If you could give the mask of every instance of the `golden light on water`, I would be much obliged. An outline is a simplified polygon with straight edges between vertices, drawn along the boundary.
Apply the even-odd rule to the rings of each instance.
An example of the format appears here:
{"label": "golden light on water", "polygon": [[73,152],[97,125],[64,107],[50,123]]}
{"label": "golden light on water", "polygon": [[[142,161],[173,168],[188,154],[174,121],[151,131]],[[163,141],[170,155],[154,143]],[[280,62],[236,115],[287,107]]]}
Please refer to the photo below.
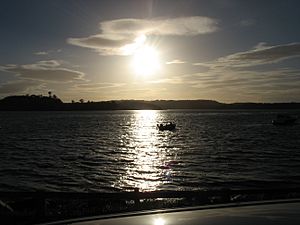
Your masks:
{"label": "golden light on water", "polygon": [[130,155],[132,162],[128,163],[126,167],[126,174],[120,178],[119,185],[125,186],[133,188],[137,188],[141,191],[153,191],[157,189],[157,187],[163,183],[162,176],[162,167],[166,160],[166,152],[159,148],[159,141],[158,137],[159,133],[157,129],[156,130],[156,125],[159,120],[159,113],[154,110],[142,110],[136,112],[133,117],[132,126],[134,126],[129,134],[129,139],[134,141],[130,144],[130,148],[127,150],[128,155]]}
{"label": "golden light on water", "polygon": [[158,143],[157,136],[157,132],[155,127],[157,119],[157,115],[156,111],[148,110],[141,110],[136,115],[136,125],[134,134],[136,142],[136,159],[135,163],[136,167],[133,171],[128,171],[128,173],[132,173],[131,175],[136,178],[135,187],[144,190],[155,190],[160,183],[158,174],[159,172],[157,168],[159,165],[160,156],[159,155],[158,149],[156,146]]}

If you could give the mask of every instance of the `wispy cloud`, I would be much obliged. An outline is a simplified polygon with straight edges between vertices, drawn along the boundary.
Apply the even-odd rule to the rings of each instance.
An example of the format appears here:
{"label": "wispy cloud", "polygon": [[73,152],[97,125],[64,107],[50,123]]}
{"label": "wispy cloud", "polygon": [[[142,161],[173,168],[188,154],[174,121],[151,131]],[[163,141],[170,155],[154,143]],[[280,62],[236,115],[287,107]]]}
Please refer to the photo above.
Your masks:
{"label": "wispy cloud", "polygon": [[255,25],[256,21],[257,20],[251,19],[244,19],[246,20],[241,20],[239,23],[239,25],[243,27],[247,27]]}
{"label": "wispy cloud", "polygon": [[89,48],[93,49],[98,52],[102,55],[124,55],[124,54],[121,48],[126,45],[133,43],[131,39],[116,37],[105,37],[102,35],[94,35],[84,38],[70,38],[68,39],[68,43],[74,45],[82,47]]}
{"label": "wispy cloud", "polygon": [[283,45],[268,46],[264,43],[260,43],[250,50],[242,52],[235,53],[224,57],[218,58],[217,60],[206,63],[197,63],[193,65],[198,65],[212,67],[247,67],[267,64],[276,63],[290,58],[299,57],[300,55],[300,43],[296,42],[296,43],[283,44]]}
{"label": "wispy cloud", "polygon": [[36,52],[33,54],[38,55],[48,55],[48,52],[42,51],[38,51],[40,52]]}
{"label": "wispy cloud", "polygon": [[61,61],[53,60],[49,60],[45,61],[39,61],[32,64],[16,65],[18,64],[9,64],[4,66],[0,66],[1,71],[10,73],[14,75],[14,80],[10,81],[6,83],[0,84],[0,94],[9,93],[23,93],[33,91],[39,91],[44,90],[46,86],[53,85],[59,86],[63,85],[67,88],[66,84],[69,83],[69,84],[81,82],[86,82],[85,78],[85,74],[79,71],[72,70],[64,67]]}
{"label": "wispy cloud", "polygon": [[0,94],[11,94],[27,92],[31,89],[35,89],[40,87],[43,85],[40,82],[31,80],[19,80],[15,81],[11,81],[0,85]]}
{"label": "wispy cloud", "polygon": [[117,88],[121,87],[125,85],[124,83],[114,83],[105,82],[101,83],[90,83],[76,84],[72,89],[80,91],[89,92],[96,92],[102,89],[108,89]]}
{"label": "wispy cloud", "polygon": [[176,64],[184,64],[187,62],[178,59],[174,59],[174,60],[166,62],[167,65]]}
{"label": "wispy cloud", "polygon": [[58,50],[54,50],[42,51],[35,52],[32,54],[37,55],[41,55],[39,56],[45,55],[49,55],[49,54],[61,52],[61,49],[56,49]]}
{"label": "wispy cloud", "polygon": [[126,45],[129,45],[134,43],[137,37],[142,35],[149,36],[153,35],[166,36],[190,36],[215,32],[218,28],[216,19],[205,17],[196,16],[194,17],[185,17],[166,19],[153,19],[149,20],[145,19],[135,19],[131,18],[105,21],[100,23],[101,32],[102,33],[81,38],[70,38],[66,41],[70,44],[93,49],[103,55],[123,55],[125,54],[123,50]]}
{"label": "wispy cloud", "polygon": [[100,27],[104,33],[127,34],[140,35],[138,34],[155,35],[195,35],[209,33],[216,31],[217,27],[217,21],[211,18],[205,17],[196,16],[194,17],[185,17],[166,19],[154,19],[150,20],[142,19],[123,19],[107,21],[100,23]]}
{"label": "wispy cloud", "polygon": [[[299,100],[300,92],[300,82],[299,78],[300,70],[294,69],[287,69],[276,69],[265,71],[260,71],[246,70],[242,71],[236,70],[212,70],[206,73],[208,77],[209,76],[214,79],[200,80],[195,80],[191,87],[196,88],[200,90],[209,90],[209,92],[218,94],[222,93],[225,95],[231,95],[235,93],[240,96],[244,95],[244,99],[249,99],[249,96],[260,96],[265,99],[268,100],[277,95],[279,96],[279,93],[294,93],[294,96],[289,96],[290,99]],[[232,98],[233,96],[229,97]]]}
{"label": "wispy cloud", "polygon": [[9,72],[14,74],[20,79],[34,80],[38,81],[57,82],[61,83],[62,82],[66,82],[79,81],[84,79],[84,73],[62,67],[61,63],[56,60],[49,60],[47,61],[40,61],[33,64],[17,65],[8,65],[0,67],[4,71]]}
{"label": "wispy cloud", "polygon": [[178,76],[173,76],[175,77],[169,78],[159,79],[148,81],[148,83],[157,84],[182,84],[184,83],[184,79],[182,77]]}
{"label": "wispy cloud", "polygon": [[165,87],[173,88],[178,90],[184,87],[185,94],[192,93],[191,96],[203,96],[200,98],[216,99],[227,102],[241,101],[267,102],[278,101],[299,101],[300,95],[300,81],[299,77],[300,73],[300,69],[284,68],[277,68],[261,70],[252,70],[253,68],[244,67],[240,68],[225,67],[221,68],[217,67],[211,67],[208,71],[182,75],[173,75],[163,79],[154,80],[149,82],[157,85],[161,84]]}

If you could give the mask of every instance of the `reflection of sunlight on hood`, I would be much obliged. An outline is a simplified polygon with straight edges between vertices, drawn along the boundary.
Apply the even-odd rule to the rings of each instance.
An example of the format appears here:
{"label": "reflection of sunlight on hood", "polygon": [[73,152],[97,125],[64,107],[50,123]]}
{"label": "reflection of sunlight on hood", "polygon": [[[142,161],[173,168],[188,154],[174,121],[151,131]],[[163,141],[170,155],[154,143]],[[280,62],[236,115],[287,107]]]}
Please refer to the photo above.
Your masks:
{"label": "reflection of sunlight on hood", "polygon": [[160,218],[156,218],[154,221],[153,225],[165,225],[165,221],[166,222],[164,219]]}

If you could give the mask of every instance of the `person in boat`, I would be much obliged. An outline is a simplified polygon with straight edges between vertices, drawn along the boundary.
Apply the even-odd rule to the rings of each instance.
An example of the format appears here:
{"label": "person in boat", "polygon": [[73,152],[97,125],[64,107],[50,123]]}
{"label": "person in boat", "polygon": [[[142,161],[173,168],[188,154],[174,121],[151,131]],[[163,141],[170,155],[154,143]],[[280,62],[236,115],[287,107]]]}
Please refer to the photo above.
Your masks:
{"label": "person in boat", "polygon": [[157,124],[157,127],[161,130],[171,130],[175,129],[176,124],[172,123],[173,122],[169,122],[164,124],[163,123]]}

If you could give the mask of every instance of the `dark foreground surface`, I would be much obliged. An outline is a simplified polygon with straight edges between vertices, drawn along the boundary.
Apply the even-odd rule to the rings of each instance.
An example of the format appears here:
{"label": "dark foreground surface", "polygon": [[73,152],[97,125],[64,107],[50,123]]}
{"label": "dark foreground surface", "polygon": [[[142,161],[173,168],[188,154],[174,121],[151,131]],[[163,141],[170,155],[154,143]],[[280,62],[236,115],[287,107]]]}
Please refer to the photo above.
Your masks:
{"label": "dark foreground surface", "polygon": [[95,225],[95,224],[99,225],[103,224],[108,225],[113,225],[130,224],[134,225],[141,224],[167,224],[182,225],[186,224],[193,225],[199,225],[197,224],[208,225],[214,224],[227,225],[233,224],[237,225],[252,224],[261,225],[270,224],[268,225],[277,224],[299,225],[300,220],[299,211],[297,210],[300,206],[300,200],[296,201],[279,201],[247,204],[219,205],[212,207],[205,207],[189,208],[171,211],[163,211],[155,213],[147,214],[127,216],[114,217],[106,219],[95,219],[74,221],[74,224],[82,225],[84,224]]}
{"label": "dark foreground surface", "polygon": [[[87,222],[93,224],[136,224],[138,219],[140,224],[153,224],[153,221],[147,221],[146,216],[134,219],[126,218],[131,214],[123,215],[112,215],[116,213],[140,212],[136,215],[148,215],[154,214],[154,219],[163,219],[170,222],[172,217],[172,223],[182,224],[174,219],[179,213],[157,215],[152,212],[148,212],[143,210],[180,208],[184,207],[199,206],[204,206],[210,208],[224,208],[230,207],[227,205],[221,206],[217,204],[226,204],[231,203],[235,207],[240,207],[242,202],[248,202],[254,205],[262,205],[264,206],[253,207],[253,210],[248,212],[247,217],[242,219],[241,215],[235,213],[241,209],[224,211],[223,218],[218,224],[228,223],[228,220],[234,213],[238,221],[249,224],[253,218],[260,216],[261,222],[274,222],[274,224],[289,224],[288,221],[297,222],[292,224],[296,224],[299,219],[298,208],[289,207],[285,208],[279,207],[276,214],[274,210],[268,212],[268,215],[262,216],[262,208],[267,209],[262,201],[276,200],[280,199],[289,202],[299,202],[293,207],[299,207],[300,189],[239,190],[190,191],[171,191],[139,192],[137,190],[133,192],[111,193],[60,193],[50,192],[46,193],[28,192],[10,193],[0,192],[1,203],[0,208],[1,224],[30,224],[63,220],[78,218],[74,222]],[[199,219],[203,220],[203,216],[199,217],[202,213],[189,209],[180,209],[179,211],[188,211],[190,215],[188,224],[198,224]],[[220,216],[220,212],[215,210],[206,215],[216,215]],[[122,219],[103,220],[103,218],[124,218]],[[289,212],[289,218],[282,215]],[[84,218],[90,216],[99,216],[95,218]],[[57,224],[61,224],[72,223],[66,221]],[[191,213],[196,214],[192,217],[197,217],[192,220]],[[261,212],[254,217],[254,213]],[[212,220],[216,216],[210,216]],[[179,212],[174,209],[173,212]],[[131,222],[125,221],[129,219]]]}

